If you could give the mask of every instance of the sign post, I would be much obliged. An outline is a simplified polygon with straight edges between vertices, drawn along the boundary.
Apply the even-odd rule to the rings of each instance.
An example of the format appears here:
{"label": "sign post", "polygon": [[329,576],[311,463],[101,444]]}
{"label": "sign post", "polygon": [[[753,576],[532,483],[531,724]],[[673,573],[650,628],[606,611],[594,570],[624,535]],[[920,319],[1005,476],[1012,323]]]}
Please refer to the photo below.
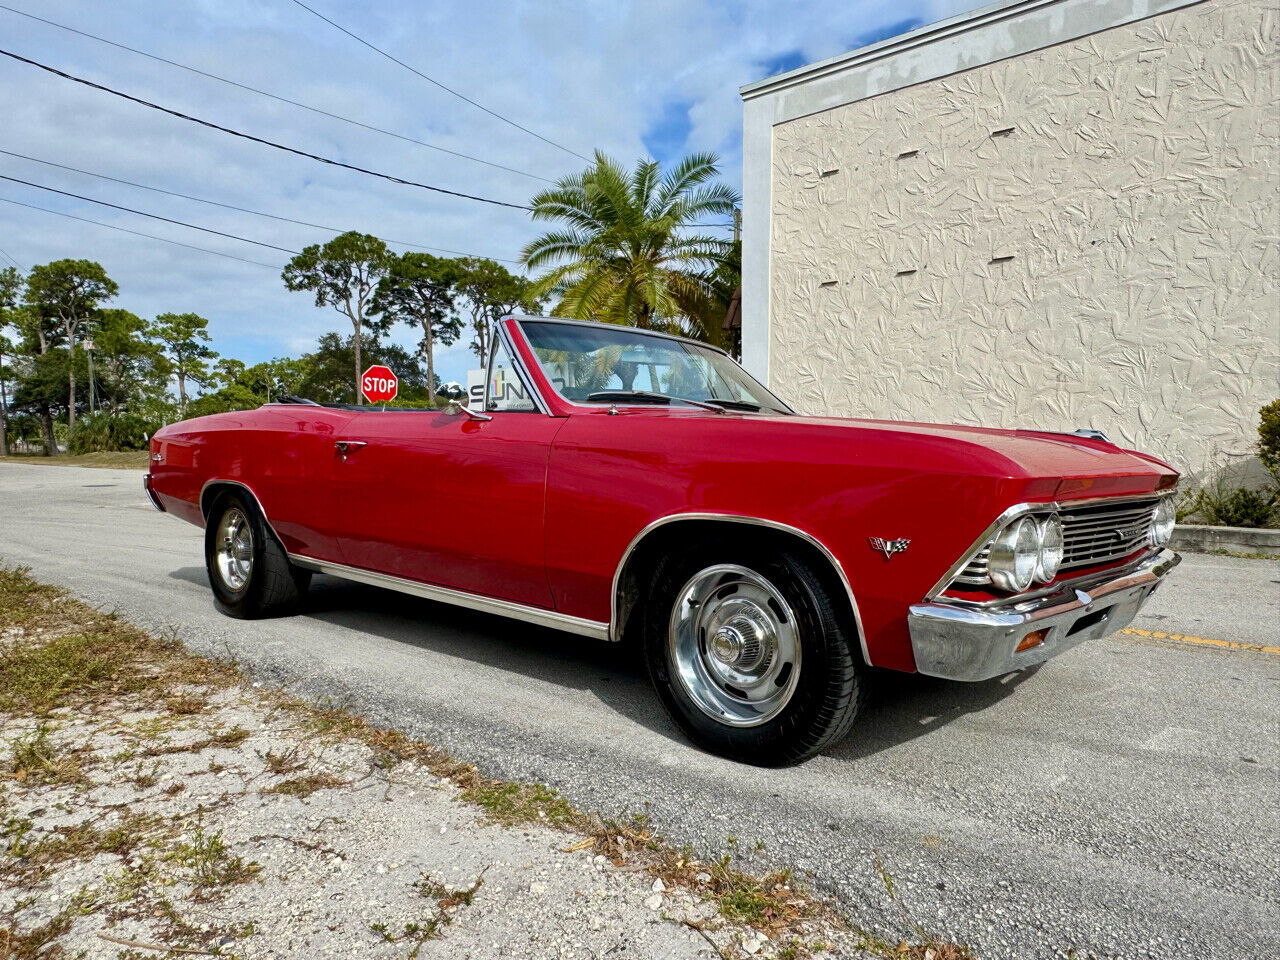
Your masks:
{"label": "sign post", "polygon": [[361,392],[369,403],[386,403],[395,399],[398,393],[398,381],[394,372],[384,365],[371,365],[363,374],[360,382]]}

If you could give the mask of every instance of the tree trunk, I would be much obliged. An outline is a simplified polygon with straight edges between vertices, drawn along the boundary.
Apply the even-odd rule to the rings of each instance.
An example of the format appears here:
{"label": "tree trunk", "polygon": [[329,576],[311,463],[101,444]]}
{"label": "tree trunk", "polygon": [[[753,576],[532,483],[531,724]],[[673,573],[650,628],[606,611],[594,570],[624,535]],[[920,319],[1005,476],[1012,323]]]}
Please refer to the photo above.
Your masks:
{"label": "tree trunk", "polygon": [[356,399],[356,405],[363,405],[364,399],[360,386],[362,370],[362,354],[361,331],[359,324],[353,322],[354,332],[354,356]]}
{"label": "tree trunk", "polygon": [[53,420],[50,407],[45,403],[41,409],[41,427],[46,456],[53,456],[57,455],[57,449],[56,442],[53,431]]}
{"label": "tree trunk", "polygon": [[75,386],[74,363],[74,327],[67,325],[70,358],[69,367],[69,399],[68,422],[68,450],[70,450],[75,424]]}
{"label": "tree trunk", "polygon": [[428,317],[423,319],[422,326],[424,333],[424,343],[427,365],[427,374],[429,398],[434,403],[435,397],[435,382],[433,353],[432,326],[431,321]]}
{"label": "tree trunk", "polygon": [[185,388],[185,374],[180,368],[176,374],[178,382],[180,398],[180,417],[185,420],[187,405],[187,394]]}
{"label": "tree trunk", "polygon": [[7,437],[7,399],[6,386],[3,374],[3,366],[4,356],[0,352],[0,456],[7,456],[9,452]]}

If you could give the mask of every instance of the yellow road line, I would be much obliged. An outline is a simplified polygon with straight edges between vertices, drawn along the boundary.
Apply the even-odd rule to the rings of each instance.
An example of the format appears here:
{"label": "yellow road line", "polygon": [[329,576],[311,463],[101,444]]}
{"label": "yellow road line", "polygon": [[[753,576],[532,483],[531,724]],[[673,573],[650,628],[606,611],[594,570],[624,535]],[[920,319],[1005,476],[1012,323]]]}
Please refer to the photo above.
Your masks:
{"label": "yellow road line", "polygon": [[1280,647],[1251,643],[1185,635],[1127,627],[1118,632],[1153,639],[1168,640],[1192,644],[1238,650],[1244,650],[1269,654],[1280,655]]}

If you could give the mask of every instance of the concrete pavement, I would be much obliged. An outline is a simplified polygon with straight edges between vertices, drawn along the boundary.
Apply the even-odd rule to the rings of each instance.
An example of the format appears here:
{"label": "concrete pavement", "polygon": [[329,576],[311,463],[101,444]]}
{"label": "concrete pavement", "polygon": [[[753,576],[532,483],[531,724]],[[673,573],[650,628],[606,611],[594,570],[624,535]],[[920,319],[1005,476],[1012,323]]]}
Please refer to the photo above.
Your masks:
{"label": "concrete pavement", "polygon": [[[799,768],[772,772],[744,767],[697,752],[669,725],[633,656],[626,650],[334,580],[317,578],[306,615],[247,624],[222,617],[213,608],[202,563],[200,530],[155,512],[142,497],[138,472],[0,464],[0,557],[154,630],[173,628],[197,652],[233,656],[265,682],[284,682],[303,694],[340,700],[372,718],[427,737],[497,776],[550,782],[578,804],[609,815],[646,806],[669,839],[715,853],[736,837],[738,849],[761,863],[807,869],[855,915],[892,939],[902,922],[873,869],[876,850],[915,918],[927,928],[973,944],[983,958],[1086,957],[1165,958],[1274,957],[1280,942],[1280,656],[1123,634],[1084,645],[1033,671],[973,686],[886,673],[867,712],[844,743]],[[1191,555],[1133,626],[1146,630],[1280,647],[1280,562]]]}

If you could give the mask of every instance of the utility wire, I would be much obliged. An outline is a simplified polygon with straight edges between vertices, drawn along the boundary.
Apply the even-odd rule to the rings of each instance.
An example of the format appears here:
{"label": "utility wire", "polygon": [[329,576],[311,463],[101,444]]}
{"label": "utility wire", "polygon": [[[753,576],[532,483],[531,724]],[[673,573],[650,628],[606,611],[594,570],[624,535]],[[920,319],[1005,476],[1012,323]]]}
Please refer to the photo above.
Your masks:
{"label": "utility wire", "polygon": [[529,210],[527,206],[460,192],[387,174],[328,158],[246,133],[186,114],[65,72],[0,48],[0,55],[33,66],[60,77],[196,124],[328,165],[350,170],[403,185],[411,186],[442,194],[512,209]]}
{"label": "utility wire", "polygon": [[0,196],[0,201],[27,208],[83,222],[178,246],[211,254],[229,259],[270,268],[276,271],[282,270],[280,266],[250,259],[174,240],[87,218]]}
{"label": "utility wire", "polygon": [[[338,234],[345,232],[342,228],[299,220],[217,201],[118,178],[1,149],[0,154],[133,187],[278,221],[332,232]],[[446,248],[437,248],[401,240],[382,238],[386,243],[462,256],[496,260],[516,264],[520,261],[495,257],[486,257]]]}
{"label": "utility wire", "polygon": [[423,79],[463,101],[541,141],[589,163],[594,161],[559,143],[537,133],[511,119],[496,112],[422,72],[361,37],[327,17],[300,0],[293,0],[294,3],[376,53],[406,69]]}
{"label": "utility wire", "polygon": [[115,204],[36,183],[0,174],[0,179],[20,184],[141,216],[238,241],[244,242],[290,254],[298,255],[299,251],[217,230]]}
{"label": "utility wire", "polygon": [[25,272],[25,270],[19,262],[2,249],[0,249],[0,256],[1,256],[19,270]]}
{"label": "utility wire", "polygon": [[269,92],[154,54],[14,8],[0,3],[0,9],[159,62],[286,104],[407,142],[491,167],[552,184],[551,179],[444,147],[385,129],[314,106]]}

